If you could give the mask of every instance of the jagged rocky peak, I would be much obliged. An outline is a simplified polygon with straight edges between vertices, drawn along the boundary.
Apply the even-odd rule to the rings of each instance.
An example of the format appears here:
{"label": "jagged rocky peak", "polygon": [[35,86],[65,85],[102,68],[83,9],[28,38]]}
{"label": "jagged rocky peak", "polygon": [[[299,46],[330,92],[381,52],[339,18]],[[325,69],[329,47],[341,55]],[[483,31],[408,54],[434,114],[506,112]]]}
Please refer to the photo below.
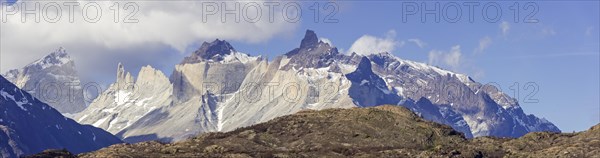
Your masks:
{"label": "jagged rocky peak", "polygon": [[58,66],[63,65],[68,63],[73,62],[73,61],[67,53],[65,49],[63,47],[59,47],[58,49],[54,51],[42,58],[38,60],[31,64],[29,65],[35,65],[39,67],[40,69],[44,69],[53,66]]}
{"label": "jagged rocky peak", "polygon": [[156,69],[149,65],[145,65],[147,66],[143,66],[140,71],[139,76],[140,77],[151,77],[156,75],[160,73],[162,73],[162,72]]}
{"label": "jagged rocky peak", "polygon": [[318,43],[319,45],[319,40],[315,32],[311,30],[306,30],[305,36],[301,42],[300,48],[302,48],[315,47]]}
{"label": "jagged rocky peak", "polygon": [[385,83],[380,83],[378,82],[383,82],[383,81],[378,75],[373,72],[372,67],[371,61],[368,57],[364,56],[363,56],[360,61],[355,71],[346,75],[348,79],[352,81],[359,82],[368,82],[375,81],[378,83],[377,84],[381,84],[385,85]]}
{"label": "jagged rocky peak", "polygon": [[169,81],[162,71],[156,69],[149,65],[142,67],[138,75],[136,82],[136,84],[169,84]]}
{"label": "jagged rocky peak", "polygon": [[134,81],[133,77],[129,72],[125,72],[125,70],[123,64],[119,62],[117,68],[118,66],[117,73],[117,78],[116,82],[119,83],[132,83]]}
{"label": "jagged rocky peak", "polygon": [[59,47],[58,49],[48,55],[46,58],[55,59],[59,59],[63,58],[70,59],[70,56],[67,54],[66,49],[62,48],[64,47]]}
{"label": "jagged rocky peak", "polygon": [[117,68],[117,79],[120,79],[124,77],[125,73],[124,67],[121,62],[119,62]]}
{"label": "jagged rocky peak", "polygon": [[362,86],[363,85],[372,85],[377,87],[381,89],[385,89],[386,88],[386,84],[384,80],[379,76],[373,72],[372,67],[371,60],[367,57],[363,56],[360,61],[355,71],[346,75],[346,76],[349,80],[353,82],[358,83]]}
{"label": "jagged rocky peak", "polygon": [[236,50],[226,41],[217,39],[210,43],[204,42],[200,48],[200,49],[194,52],[194,54],[195,54],[206,59],[212,57],[216,55],[223,55],[230,54]]}
{"label": "jagged rocky peak", "polygon": [[361,85],[372,85],[376,86],[380,88],[385,88],[386,84],[384,80],[379,76],[373,72],[372,67],[371,61],[368,57],[364,56],[363,56],[360,61],[355,71],[346,75],[346,76],[350,81],[358,83]]}
{"label": "jagged rocky peak", "polygon": [[305,35],[301,42],[300,47],[292,50],[285,54],[290,60],[287,65],[281,69],[288,70],[293,68],[297,69],[308,68],[319,68],[331,66],[333,62],[335,57],[339,55],[338,48],[333,47],[326,43],[319,40],[315,32],[311,30],[307,30]]}
{"label": "jagged rocky peak", "polygon": [[361,60],[358,65],[356,71],[361,72],[364,74],[373,74],[371,62],[367,57],[362,57]]}
{"label": "jagged rocky peak", "polygon": [[315,32],[311,30],[307,30],[304,37],[301,42],[300,47],[293,50],[285,54],[288,56],[292,56],[300,54],[337,54],[338,52],[337,48],[333,47],[328,44],[324,42],[319,40],[318,37]]}
{"label": "jagged rocky peak", "polygon": [[346,75],[346,78],[353,83],[349,89],[349,95],[352,99],[355,104],[360,107],[364,107],[375,106],[385,104],[397,104],[401,99],[401,97],[393,94],[392,91],[387,88],[387,84],[383,79],[373,72],[372,67],[371,61],[367,57],[363,56],[360,61],[355,71]]}
{"label": "jagged rocky peak", "polygon": [[186,57],[182,63],[196,63],[204,61],[220,61],[224,60],[224,56],[229,55],[237,51],[231,45],[231,44],[224,40],[221,40],[217,39],[210,43],[206,42],[205,41],[199,49],[192,53],[192,55],[188,57]]}

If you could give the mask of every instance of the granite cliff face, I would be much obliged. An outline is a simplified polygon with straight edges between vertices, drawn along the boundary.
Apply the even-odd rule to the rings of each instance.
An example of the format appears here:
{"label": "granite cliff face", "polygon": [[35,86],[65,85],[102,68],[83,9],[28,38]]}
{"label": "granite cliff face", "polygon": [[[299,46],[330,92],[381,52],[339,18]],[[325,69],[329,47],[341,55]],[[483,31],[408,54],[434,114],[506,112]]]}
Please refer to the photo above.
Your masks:
{"label": "granite cliff face", "polygon": [[103,129],[121,137],[126,137],[128,133],[135,132],[129,128],[132,126],[139,126],[138,123],[143,119],[147,119],[148,115],[155,113],[163,108],[170,106],[173,87],[169,82],[168,78],[161,72],[149,66],[143,67],[140,72],[136,81],[129,72],[125,72],[123,65],[119,64],[117,71],[117,77],[116,82],[110,85],[108,89],[104,91],[101,95],[93,101],[87,109],[75,115],[74,119],[83,124],[89,124]]}
{"label": "granite cliff face", "polygon": [[[151,140],[178,141],[202,133],[220,131],[225,132],[267,121],[277,117],[295,113],[302,110],[311,109],[366,107],[388,104],[406,107],[425,119],[448,125],[470,138],[480,136],[519,137],[529,132],[542,131],[561,131],[550,122],[524,113],[515,100],[498,91],[492,86],[479,84],[466,75],[455,73],[421,63],[401,59],[385,52],[364,56],[356,54],[340,54],[337,49],[319,40],[313,31],[308,30],[299,47],[269,61],[260,57],[254,57],[237,51],[226,41],[216,40],[210,43],[206,43],[175,67],[172,74],[168,78],[158,71],[147,67],[143,68],[136,80],[119,66],[116,82],[83,112],[78,114],[75,119],[84,124],[91,124],[107,130],[129,142],[135,142]],[[119,86],[127,83],[132,86]]]}

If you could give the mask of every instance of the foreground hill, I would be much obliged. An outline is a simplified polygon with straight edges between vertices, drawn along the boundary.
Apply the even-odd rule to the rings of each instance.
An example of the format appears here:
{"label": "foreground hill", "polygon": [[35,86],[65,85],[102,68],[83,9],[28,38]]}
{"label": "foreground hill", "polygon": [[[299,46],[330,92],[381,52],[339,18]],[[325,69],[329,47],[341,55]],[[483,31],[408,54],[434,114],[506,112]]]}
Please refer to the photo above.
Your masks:
{"label": "foreground hill", "polygon": [[81,154],[80,157],[207,157],[315,157],[319,156],[336,157],[352,156],[361,157],[411,157],[420,156],[447,157],[451,156],[470,157],[501,157],[505,156],[562,157],[598,157],[600,153],[600,125],[596,125],[587,131],[573,134],[566,134],[543,132],[530,133],[518,139],[480,137],[473,139],[466,139],[462,133],[455,131],[451,127],[422,119],[406,108],[398,106],[379,106],[370,108],[328,109],[319,111],[309,110],[277,118],[267,122],[235,130],[225,133],[206,133],[177,143],[165,144],[155,141],[132,144],[118,144],[94,152]]}

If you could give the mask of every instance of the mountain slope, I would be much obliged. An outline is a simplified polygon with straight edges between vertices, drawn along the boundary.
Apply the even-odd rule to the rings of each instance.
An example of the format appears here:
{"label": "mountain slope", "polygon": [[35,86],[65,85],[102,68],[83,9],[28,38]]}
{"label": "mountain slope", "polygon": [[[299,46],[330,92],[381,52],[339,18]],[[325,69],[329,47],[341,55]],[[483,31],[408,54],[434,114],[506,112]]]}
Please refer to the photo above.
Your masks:
{"label": "mountain slope", "polygon": [[61,115],[58,111],[17,87],[4,78],[0,76],[0,157],[15,157],[39,152],[49,148],[64,148],[76,153],[87,152],[121,142],[118,138],[103,130],[89,125],[81,125],[72,120]]}
{"label": "mountain slope", "polygon": [[64,114],[73,114],[81,111],[86,108],[81,83],[75,67],[75,63],[66,52],[66,50],[61,47],[48,55],[20,69],[10,70],[3,75],[8,80],[16,85],[20,88],[32,94],[43,102],[47,103],[52,107]]}
{"label": "mountain slope", "polygon": [[309,110],[290,115],[277,118],[267,122],[224,133],[207,133],[181,142],[170,144],[165,144],[153,141],[134,144],[120,144],[89,153],[78,155],[82,157],[145,157],[149,156],[168,157],[346,157],[350,156],[355,157],[501,157],[505,156],[512,157],[518,156],[531,157],[598,157],[600,150],[600,124],[587,131],[574,134],[562,134],[546,132],[531,133],[517,139],[505,139],[484,137],[468,140],[460,133],[447,126],[422,119],[408,109],[398,106],[379,106],[370,108],[328,109],[319,111]]}
{"label": "mountain slope", "polygon": [[[499,91],[491,84],[481,84],[476,82],[466,75],[455,73],[425,64],[401,59],[388,53],[379,53],[368,56],[377,65],[373,67],[374,71],[386,81],[388,86],[396,89],[397,94],[411,100],[417,101],[416,106],[408,107],[418,113],[423,114],[424,118],[449,125],[464,133],[470,133],[474,136],[487,136],[518,137],[530,132],[541,131],[546,131],[561,132],[558,128],[546,120],[538,118],[532,115],[526,115],[522,110],[516,100]],[[462,119],[456,119],[455,114],[461,115]],[[428,106],[433,108],[427,109]]]}

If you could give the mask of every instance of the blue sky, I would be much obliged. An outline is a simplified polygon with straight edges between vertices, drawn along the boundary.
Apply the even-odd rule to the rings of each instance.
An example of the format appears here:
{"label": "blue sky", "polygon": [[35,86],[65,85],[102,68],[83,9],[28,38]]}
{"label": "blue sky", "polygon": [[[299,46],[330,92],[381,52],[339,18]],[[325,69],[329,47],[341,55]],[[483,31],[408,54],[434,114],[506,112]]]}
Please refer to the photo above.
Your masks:
{"label": "blue sky", "polygon": [[[439,1],[441,7],[455,2],[461,6],[461,19],[454,23],[443,20],[434,23],[433,16],[427,15],[427,22],[420,22],[421,14],[409,15],[407,21],[403,23],[403,2],[387,1],[344,1],[335,3],[339,11],[334,16],[338,23],[313,22],[314,14],[310,7],[315,1],[302,1],[302,18],[295,24],[276,19],[275,23],[262,23],[258,25],[247,25],[243,23],[228,23],[222,26],[211,23],[196,23],[201,17],[196,8],[187,9],[175,4],[188,2],[140,2],[139,24],[115,24],[110,21],[93,24],[77,23],[39,24],[2,23],[2,55],[0,68],[4,71],[22,66],[63,45],[74,58],[84,79],[107,84],[113,82],[117,63],[123,62],[127,70],[136,75],[142,65],[151,65],[160,69],[168,75],[176,64],[200,45],[204,41],[211,41],[217,38],[228,40],[238,50],[249,54],[273,57],[283,54],[299,45],[306,29],[314,30],[319,37],[328,39],[337,47],[345,52],[350,50],[357,40],[371,38],[377,43],[392,42],[393,46],[373,48],[382,51],[389,51],[402,58],[427,63],[469,75],[481,83],[497,83],[504,92],[519,98],[520,104],[526,113],[546,118],[557,125],[563,131],[583,131],[600,122],[600,18],[599,1],[573,1],[534,2],[530,8],[524,8],[527,2],[479,2],[473,13],[474,21],[469,23],[467,8],[462,1]],[[495,3],[502,9],[502,18],[489,23],[482,14],[483,5]],[[534,89],[523,89],[533,83],[539,88],[531,99],[538,99],[537,103],[524,103]],[[534,8],[539,9],[532,19],[538,19],[537,23],[524,23],[523,20]],[[514,21],[511,6],[519,3],[519,23]],[[437,2],[416,3],[420,8],[423,4],[430,9]],[[320,18],[324,17],[330,10],[321,9]],[[490,19],[494,16],[494,9],[488,11]],[[316,1],[323,7],[328,1]],[[450,10],[447,17],[456,13]],[[32,43],[32,39],[43,42]],[[519,95],[514,95],[516,87]],[[188,10],[191,14],[182,14]]]}

